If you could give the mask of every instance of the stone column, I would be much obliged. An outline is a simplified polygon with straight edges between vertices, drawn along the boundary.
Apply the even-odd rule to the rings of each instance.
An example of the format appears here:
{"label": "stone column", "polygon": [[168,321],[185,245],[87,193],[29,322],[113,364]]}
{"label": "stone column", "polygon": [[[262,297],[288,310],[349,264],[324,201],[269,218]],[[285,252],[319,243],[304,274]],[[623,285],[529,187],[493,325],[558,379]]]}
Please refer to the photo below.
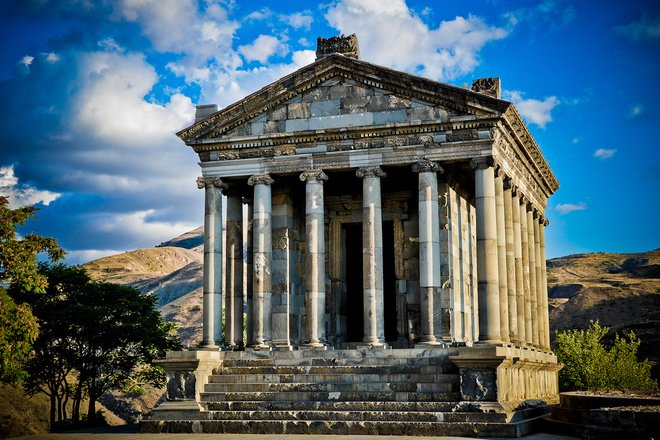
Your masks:
{"label": "stone column", "polygon": [[523,279],[524,305],[525,340],[528,345],[532,345],[533,341],[532,320],[531,316],[532,312],[530,288],[529,244],[528,243],[529,237],[528,233],[527,212],[527,200],[521,195],[519,208],[520,212],[521,232],[522,263]]}
{"label": "stone column", "polygon": [[518,343],[520,342],[518,330],[516,284],[516,269],[514,245],[513,201],[512,200],[512,186],[510,177],[504,180],[503,193],[503,198],[505,222],[505,238],[506,260],[507,293],[508,299],[508,317],[510,338],[511,342]]}
{"label": "stone column", "polygon": [[228,190],[227,196],[226,241],[226,260],[225,264],[226,278],[225,284],[226,292],[225,329],[225,345],[230,349],[238,349],[243,347],[243,257],[242,198],[233,190]]}
{"label": "stone column", "polygon": [[253,342],[253,348],[257,349],[266,350],[271,348],[272,283],[271,279],[272,239],[271,216],[272,212],[271,185],[275,181],[267,174],[260,174],[249,177],[248,185],[254,186],[253,215]]}
{"label": "stone column", "polygon": [[522,344],[526,343],[525,330],[525,290],[524,286],[525,284],[523,268],[522,249],[522,237],[521,226],[519,190],[516,188],[512,188],[511,198],[513,226],[513,243],[514,253],[515,275],[516,314],[517,320],[518,341]]}
{"label": "stone column", "polygon": [[251,198],[244,197],[242,202],[247,205],[247,218],[245,224],[246,231],[245,236],[246,244],[245,248],[246,252],[245,256],[246,260],[245,269],[245,278],[246,328],[246,337],[245,346],[250,348],[253,344],[253,258],[253,203]]}
{"label": "stone column", "polygon": [[306,346],[313,348],[324,348],[326,343],[325,326],[325,248],[324,225],[324,180],[328,179],[327,175],[321,170],[310,170],[303,172],[300,176],[300,180],[306,182],[305,198],[306,210],[306,262],[305,285],[306,294],[305,298],[306,306]]}
{"label": "stone column", "polygon": [[413,171],[418,174],[419,245],[420,302],[421,312],[421,326],[420,344],[425,345],[436,345],[440,344],[435,331],[436,327],[441,329],[441,309],[435,307],[440,294],[441,283],[439,235],[439,216],[437,172],[442,172],[442,168],[437,163],[428,161],[421,161],[413,165]]}
{"label": "stone column", "polygon": [[539,347],[539,332],[537,308],[537,295],[536,272],[536,256],[534,230],[534,217],[533,213],[534,209],[530,202],[527,206],[528,241],[529,251],[530,288],[531,306],[532,339],[533,346]]}
{"label": "stone column", "polygon": [[539,223],[540,216],[537,211],[534,214],[534,237],[535,259],[536,281],[537,309],[536,309],[538,333],[539,340],[538,344],[539,348],[544,346],[545,336],[545,331],[543,305],[543,285],[541,263],[541,259]]}
{"label": "stone column", "polygon": [[364,343],[373,346],[384,346],[384,308],[383,283],[382,217],[380,178],[387,174],[379,167],[359,168],[355,174],[363,180],[363,290],[364,312]]}
{"label": "stone column", "polygon": [[225,185],[219,177],[198,177],[197,186],[205,189],[204,245],[203,274],[203,324],[201,348],[206,349],[219,349],[222,339],[221,316],[222,312],[222,190]]}
{"label": "stone column", "polygon": [[477,242],[477,259],[479,322],[479,341],[493,343],[501,343],[499,305],[499,290],[496,211],[494,170],[492,158],[488,160],[474,160],[470,163],[475,171],[475,191]]}
{"label": "stone column", "polygon": [[498,268],[499,294],[499,302],[500,330],[502,341],[506,343],[510,342],[509,327],[508,285],[507,270],[506,237],[504,198],[504,189],[502,172],[498,169],[495,178],[496,222],[497,220],[497,246]]}
{"label": "stone column", "polygon": [[545,217],[541,217],[539,230],[541,257],[542,278],[543,296],[542,294],[543,303],[543,323],[545,330],[544,334],[545,338],[542,345],[546,349],[550,349],[550,337],[549,320],[548,297],[547,274],[547,268],[546,251],[544,229],[548,226],[549,222]]}

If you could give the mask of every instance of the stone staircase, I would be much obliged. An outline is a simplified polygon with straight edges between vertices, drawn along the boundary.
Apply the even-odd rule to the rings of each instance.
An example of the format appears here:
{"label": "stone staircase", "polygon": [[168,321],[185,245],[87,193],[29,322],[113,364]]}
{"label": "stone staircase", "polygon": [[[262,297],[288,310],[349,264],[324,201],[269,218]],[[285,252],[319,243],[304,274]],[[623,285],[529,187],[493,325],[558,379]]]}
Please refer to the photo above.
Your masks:
{"label": "stone staircase", "polygon": [[142,432],[176,432],[288,434],[435,435],[516,437],[529,432],[529,420],[537,416],[538,408],[508,414],[485,403],[460,402],[458,368],[445,356],[436,356],[433,349],[381,350],[358,350],[270,352],[227,352],[221,366],[214,369],[200,396],[200,420],[151,420],[143,423]]}

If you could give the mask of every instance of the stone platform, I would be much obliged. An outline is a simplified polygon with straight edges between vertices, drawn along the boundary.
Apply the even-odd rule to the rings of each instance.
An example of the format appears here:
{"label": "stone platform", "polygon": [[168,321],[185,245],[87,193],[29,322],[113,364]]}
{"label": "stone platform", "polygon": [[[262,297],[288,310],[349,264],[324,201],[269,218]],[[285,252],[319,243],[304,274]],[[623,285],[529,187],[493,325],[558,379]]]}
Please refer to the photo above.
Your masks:
{"label": "stone platform", "polygon": [[155,408],[149,419],[141,423],[141,432],[216,433],[433,435],[517,437],[529,433],[534,420],[547,414],[554,397],[550,393],[545,401],[526,399],[526,392],[537,397],[540,389],[553,389],[545,383],[556,377],[556,361],[553,355],[539,351],[486,345],[482,347],[396,349],[312,350],[225,352],[215,351],[171,352],[161,364],[168,372],[168,401]]}

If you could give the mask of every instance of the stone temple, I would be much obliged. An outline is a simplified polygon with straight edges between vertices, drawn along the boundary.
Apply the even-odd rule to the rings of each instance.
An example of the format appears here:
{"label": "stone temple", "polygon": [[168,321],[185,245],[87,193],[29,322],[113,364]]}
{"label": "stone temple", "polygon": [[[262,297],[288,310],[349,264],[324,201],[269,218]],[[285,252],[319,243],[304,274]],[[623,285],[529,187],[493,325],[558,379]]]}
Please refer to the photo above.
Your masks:
{"label": "stone temple", "polygon": [[218,112],[216,106],[198,106],[195,124],[176,134],[199,155],[202,176],[196,182],[205,193],[203,341],[197,350],[169,353],[161,363],[168,375],[167,398],[142,424],[143,432],[201,432],[480,435],[519,436],[533,429],[535,419],[548,413],[548,404],[558,402],[557,357],[550,350],[544,236],[546,199],[558,189],[557,180],[513,104],[501,99],[498,78],[477,79],[468,90],[361,61],[356,36],[318,39],[317,60]]}

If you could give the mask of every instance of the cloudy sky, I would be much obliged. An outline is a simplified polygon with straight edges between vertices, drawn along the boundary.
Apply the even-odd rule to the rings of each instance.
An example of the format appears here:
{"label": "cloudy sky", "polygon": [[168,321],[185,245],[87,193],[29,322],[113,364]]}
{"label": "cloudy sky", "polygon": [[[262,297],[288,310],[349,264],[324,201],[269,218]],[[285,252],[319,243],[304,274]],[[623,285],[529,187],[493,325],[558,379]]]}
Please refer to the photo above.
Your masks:
{"label": "cloudy sky", "polygon": [[215,103],[223,107],[314,60],[316,36],[358,33],[363,60],[460,86],[480,77],[500,76],[506,99],[513,101],[529,126],[560,181],[561,189],[550,199],[547,214],[552,223],[547,233],[549,257],[592,251],[635,252],[660,247],[659,211],[660,155],[660,2],[655,1],[487,0],[330,0],[318,1],[173,0],[3,0],[0,9],[0,193],[10,196],[11,205],[38,204],[38,219],[22,230],[55,237],[68,252],[69,262],[75,263],[125,250],[154,245],[200,225],[203,217],[202,192],[196,189],[197,157],[172,134],[192,122],[195,104]]}

